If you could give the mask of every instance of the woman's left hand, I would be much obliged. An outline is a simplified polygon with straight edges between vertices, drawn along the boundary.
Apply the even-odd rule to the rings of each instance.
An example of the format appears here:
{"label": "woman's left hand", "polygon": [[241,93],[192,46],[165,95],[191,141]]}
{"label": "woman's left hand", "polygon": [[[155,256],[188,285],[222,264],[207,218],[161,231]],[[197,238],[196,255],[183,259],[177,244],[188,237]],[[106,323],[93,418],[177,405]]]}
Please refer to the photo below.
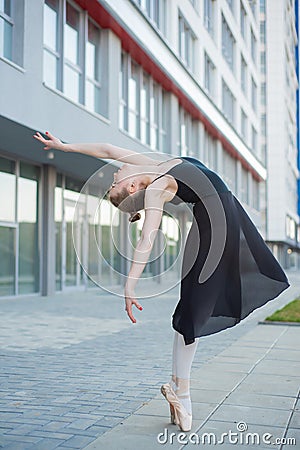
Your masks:
{"label": "woman's left hand", "polygon": [[128,292],[125,288],[125,310],[130,319],[133,323],[136,323],[136,320],[132,312],[132,305],[135,305],[141,312],[143,308],[142,307],[139,303],[135,297],[135,296],[134,292]]}

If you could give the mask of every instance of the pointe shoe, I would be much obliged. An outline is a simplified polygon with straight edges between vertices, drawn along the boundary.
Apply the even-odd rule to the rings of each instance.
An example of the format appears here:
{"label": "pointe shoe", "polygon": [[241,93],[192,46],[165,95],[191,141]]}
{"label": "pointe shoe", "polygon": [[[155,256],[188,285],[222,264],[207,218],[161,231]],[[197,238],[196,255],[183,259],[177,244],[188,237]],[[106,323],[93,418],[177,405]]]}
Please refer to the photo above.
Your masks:
{"label": "pointe shoe", "polygon": [[177,424],[181,430],[186,432],[191,430],[192,424],[192,415],[188,413],[173,390],[169,383],[168,383],[161,386],[161,392],[170,404],[171,419],[172,421],[172,409],[173,411],[173,418],[174,422],[171,422]]}
{"label": "pointe shoe", "polygon": [[176,424],[175,419],[175,414],[173,405],[170,404],[169,407],[170,405],[170,420],[172,424]]}

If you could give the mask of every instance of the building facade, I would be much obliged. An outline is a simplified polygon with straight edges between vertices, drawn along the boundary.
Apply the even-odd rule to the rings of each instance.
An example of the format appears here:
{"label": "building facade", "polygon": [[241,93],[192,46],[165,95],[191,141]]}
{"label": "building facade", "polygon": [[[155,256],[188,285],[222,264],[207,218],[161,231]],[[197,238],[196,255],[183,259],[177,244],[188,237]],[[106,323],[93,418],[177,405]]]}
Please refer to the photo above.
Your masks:
{"label": "building facade", "polygon": [[297,119],[297,97],[298,93],[297,58],[296,58],[298,42],[296,26],[296,17],[298,13],[298,4],[291,0],[281,0],[274,2],[261,0],[260,6],[261,22],[261,34],[266,42],[261,48],[261,60],[264,74],[261,89],[261,98],[264,103],[264,115],[262,119],[267,150],[267,168],[268,178],[266,186],[267,190],[267,230],[266,237],[273,252],[285,267],[299,267],[300,233],[297,184],[299,179],[297,134],[299,129],[299,123]]}
{"label": "building facade", "polygon": [[[0,296],[40,293],[48,296],[56,291],[100,285],[105,288],[122,284],[130,263],[124,256],[136,244],[142,225],[128,225],[127,217],[116,210],[104,197],[115,168],[88,156],[45,151],[32,138],[34,131],[50,131],[66,142],[108,142],[161,158],[166,155],[193,155],[218,172],[241,202],[263,235],[270,237],[264,191],[268,165],[266,153],[272,144],[267,133],[261,141],[261,104],[259,97],[261,84],[260,39],[261,30],[259,3],[249,0],[0,0],[0,180],[2,197],[0,205]],[[190,225],[190,217],[185,209],[168,207],[161,222],[165,240],[156,244],[165,251],[146,265],[145,276],[159,283],[161,272],[166,277],[178,277],[180,265],[176,255]],[[295,211],[290,206],[289,215],[296,222]]]}

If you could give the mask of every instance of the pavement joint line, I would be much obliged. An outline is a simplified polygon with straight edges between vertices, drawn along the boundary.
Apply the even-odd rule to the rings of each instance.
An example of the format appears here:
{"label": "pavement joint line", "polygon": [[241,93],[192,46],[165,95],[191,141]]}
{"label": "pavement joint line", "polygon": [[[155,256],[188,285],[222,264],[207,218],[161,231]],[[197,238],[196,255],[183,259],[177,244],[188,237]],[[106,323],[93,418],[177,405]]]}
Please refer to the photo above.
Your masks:
{"label": "pavement joint line", "polygon": [[[292,419],[294,413],[296,409],[297,401],[299,400],[300,394],[300,388],[296,397],[295,397],[293,405],[288,418],[287,423],[285,427],[284,434],[283,432],[282,438],[286,438],[288,431],[290,423]],[[284,444],[282,443],[280,446],[279,450],[282,450]]]}
{"label": "pavement joint line", "polygon": [[[263,356],[258,359],[249,370],[241,379],[224,397],[215,407],[206,418],[201,422],[200,426],[196,429],[194,433],[198,433],[203,426],[208,422],[211,417],[220,407],[231,394],[236,390],[253,371],[255,368],[266,356],[274,347],[280,338],[287,332],[288,329],[287,326],[273,342],[271,345],[263,355]],[[178,450],[182,450],[186,447],[184,443]],[[295,405],[296,407],[296,403],[295,401]],[[291,416],[289,419],[291,420]],[[286,427],[287,431],[288,427]]]}

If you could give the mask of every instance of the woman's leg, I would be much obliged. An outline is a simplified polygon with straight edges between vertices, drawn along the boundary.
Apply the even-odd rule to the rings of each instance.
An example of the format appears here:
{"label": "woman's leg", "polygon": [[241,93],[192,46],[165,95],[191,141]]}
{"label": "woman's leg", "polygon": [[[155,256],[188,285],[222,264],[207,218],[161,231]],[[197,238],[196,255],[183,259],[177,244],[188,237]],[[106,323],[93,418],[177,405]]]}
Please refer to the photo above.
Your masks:
{"label": "woman's leg", "polygon": [[171,385],[177,396],[182,404],[185,408],[188,413],[192,414],[192,410],[190,394],[190,375],[192,363],[194,358],[197,347],[198,346],[199,338],[196,338],[194,343],[185,346],[184,337],[176,331],[175,332],[173,346],[172,375]]}

